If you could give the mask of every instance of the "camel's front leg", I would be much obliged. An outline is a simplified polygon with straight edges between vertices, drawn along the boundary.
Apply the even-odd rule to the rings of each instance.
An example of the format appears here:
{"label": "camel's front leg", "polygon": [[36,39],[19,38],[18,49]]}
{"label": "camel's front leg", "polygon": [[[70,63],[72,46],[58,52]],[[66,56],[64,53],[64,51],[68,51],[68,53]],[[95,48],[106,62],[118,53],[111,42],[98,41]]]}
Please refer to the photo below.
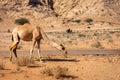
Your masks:
{"label": "camel's front leg", "polygon": [[40,41],[42,40],[37,40],[38,50],[38,54],[40,62],[43,62],[42,59],[40,52]]}
{"label": "camel's front leg", "polygon": [[32,59],[34,47],[36,42],[36,40],[33,40],[32,47],[30,51],[30,59]]}

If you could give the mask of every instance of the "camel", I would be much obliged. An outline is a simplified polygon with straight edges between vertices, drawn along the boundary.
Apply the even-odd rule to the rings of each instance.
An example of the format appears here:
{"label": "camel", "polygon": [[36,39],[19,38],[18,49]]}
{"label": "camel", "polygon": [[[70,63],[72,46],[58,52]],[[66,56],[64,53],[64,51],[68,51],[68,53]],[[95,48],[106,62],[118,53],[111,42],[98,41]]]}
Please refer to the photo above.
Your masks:
{"label": "camel", "polygon": [[37,26],[33,26],[29,23],[25,23],[24,25],[18,26],[13,29],[12,36],[12,44],[9,46],[10,50],[10,58],[9,58],[11,62],[12,60],[13,55],[12,57],[13,53],[15,56],[16,61],[17,59],[17,52],[16,51],[18,43],[19,45],[20,40],[27,41],[32,41],[32,46],[30,50],[30,59],[32,59],[32,56],[35,44],[37,43],[38,54],[40,62],[42,62],[42,58],[40,52],[40,44],[42,39],[46,41],[47,43],[53,47],[54,47],[58,50],[61,51],[65,58],[66,56],[67,58],[67,52],[64,46],[65,45],[59,44],[58,44],[49,39],[45,32],[43,31],[41,27]]}

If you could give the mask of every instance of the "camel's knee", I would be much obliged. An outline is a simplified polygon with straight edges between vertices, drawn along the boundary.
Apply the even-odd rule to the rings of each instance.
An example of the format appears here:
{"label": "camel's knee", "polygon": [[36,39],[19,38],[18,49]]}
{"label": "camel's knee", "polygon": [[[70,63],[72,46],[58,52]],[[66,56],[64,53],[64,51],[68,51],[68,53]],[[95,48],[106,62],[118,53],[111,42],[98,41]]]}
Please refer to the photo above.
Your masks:
{"label": "camel's knee", "polygon": [[12,50],[17,49],[17,45],[18,43],[17,42],[13,42],[9,47],[10,51],[14,51]]}

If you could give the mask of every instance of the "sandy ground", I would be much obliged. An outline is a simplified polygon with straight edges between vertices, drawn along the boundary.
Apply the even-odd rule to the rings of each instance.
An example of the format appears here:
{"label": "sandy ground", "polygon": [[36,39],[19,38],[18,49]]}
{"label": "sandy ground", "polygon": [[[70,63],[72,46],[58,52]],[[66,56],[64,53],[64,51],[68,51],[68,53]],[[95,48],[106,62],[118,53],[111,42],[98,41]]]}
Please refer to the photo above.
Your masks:
{"label": "sandy ground", "polygon": [[[116,54],[114,55],[75,55],[75,53],[71,54],[68,55],[68,58],[64,58],[63,56],[57,54],[44,54],[42,58],[46,61],[43,63],[38,62],[40,61],[35,61],[35,63],[30,65],[29,67],[21,67],[19,66],[15,63],[10,62],[8,56],[9,58],[9,52],[5,52],[9,50],[9,46],[11,42],[11,33],[10,33],[4,28],[2,29],[1,27],[0,38],[0,63],[3,63],[4,65],[4,70],[0,69],[0,80],[120,80],[120,69],[119,71],[120,65],[120,55]],[[46,68],[48,68],[59,67],[57,66],[69,68],[68,69],[68,73],[65,75],[68,75],[58,79],[55,78],[57,77],[52,76],[48,76],[40,72],[42,71]],[[19,58],[23,57],[24,55],[25,53],[27,57],[29,54],[24,52],[24,51],[28,51],[30,48],[31,42],[22,42],[20,46],[20,50],[23,50],[23,52],[22,56],[21,54],[19,54]],[[74,45],[66,44],[68,49],[82,49],[86,47],[87,45],[89,43],[86,43],[86,45],[81,45],[85,47],[78,47],[84,42],[78,43],[80,44]],[[51,47],[43,42],[42,42],[41,46],[42,50],[55,50],[55,49]],[[111,48],[119,49],[119,45],[118,47],[109,47],[107,43],[108,48],[113,49]],[[74,38],[73,41],[75,41]],[[89,47],[89,46],[87,47],[88,49]],[[54,51],[52,52],[54,53]],[[95,53],[97,54],[97,52]],[[50,37],[51,39],[51,36]],[[60,40],[60,37],[59,38]],[[115,38],[116,40],[116,37]],[[117,43],[116,44],[117,46]]]}
{"label": "sandy ground", "polygon": [[[40,63],[39,61],[35,60],[35,64],[31,64],[28,66],[23,66],[25,67],[18,66],[15,62],[13,63],[9,61],[9,46],[11,43],[11,33],[12,29],[18,25],[14,24],[15,19],[19,18],[20,17],[24,17],[24,13],[27,17],[31,19],[31,21],[30,22],[37,26],[40,22],[41,27],[47,32],[49,32],[47,34],[51,40],[53,40],[57,42],[62,42],[68,50],[83,50],[94,49],[92,50],[98,49],[102,51],[104,49],[109,49],[113,50],[117,49],[120,50],[120,25],[118,21],[119,21],[119,9],[119,4],[115,7],[113,3],[111,4],[112,6],[107,8],[111,10],[110,11],[103,7],[102,7],[104,3],[103,4],[101,0],[90,0],[90,4],[87,0],[88,5],[85,1],[79,0],[78,7],[71,8],[72,5],[66,4],[66,0],[62,1],[66,5],[62,4],[57,7],[59,8],[60,6],[60,14],[62,14],[63,18],[65,18],[64,16],[68,17],[65,22],[62,18],[58,19],[57,19],[53,17],[49,17],[44,19],[41,19],[48,14],[42,15],[44,14],[38,14],[39,10],[39,8],[37,13],[36,10],[38,9],[30,10],[32,9],[28,10],[29,8],[25,7],[25,5],[21,6],[19,6],[19,2],[18,0],[18,5],[7,4],[6,0],[3,6],[1,4],[2,9],[0,9],[0,19],[1,17],[0,26],[0,80],[116,80],[120,80],[120,54],[108,55],[110,51],[101,53],[103,55],[98,55],[99,52],[95,52],[94,51],[95,55],[85,55],[85,52],[71,52],[71,54],[68,54],[68,58],[64,58],[64,57],[58,54],[55,49],[48,45],[43,41],[41,45],[41,48],[43,51],[46,50],[48,51],[51,50],[51,52],[47,52],[49,54],[45,54],[45,51],[43,55],[43,57],[44,63]],[[59,66],[63,68],[65,68],[64,67],[68,69],[68,73],[63,77],[61,77],[58,79],[54,76],[49,76],[42,73],[45,69],[57,67]],[[28,57],[29,53],[28,52],[31,46],[31,42],[27,42],[21,41],[18,47],[23,52],[18,52],[18,56],[23,59],[23,56]],[[92,23],[85,22],[84,20],[88,19],[89,18],[93,19]],[[67,32],[68,29],[70,29],[74,32],[71,33]],[[69,17],[72,18],[73,15],[73,20],[69,22]],[[72,0],[67,1],[76,3],[77,0],[74,1]],[[66,9],[61,10],[65,5],[69,7],[64,8]],[[92,51],[87,51],[87,53],[93,54]],[[37,55],[36,51],[35,53],[35,59],[36,59]],[[111,0],[107,2],[111,2],[115,2]],[[11,7],[12,10],[7,10]],[[75,21],[80,20],[80,23]],[[76,11],[80,11],[77,14]],[[96,5],[92,7],[95,3]],[[55,54],[50,54],[52,52]],[[2,65],[4,69],[1,68]],[[69,8],[70,8],[72,9],[70,11]],[[82,6],[85,4],[86,6]],[[10,16],[12,17],[8,17],[8,15]],[[80,54],[76,53],[81,53],[81,56]],[[56,74],[58,73],[52,72]],[[5,7],[5,12],[4,10]],[[64,22],[65,24],[62,23]]]}
{"label": "sandy ground", "polygon": [[[120,63],[120,55],[111,55],[107,56],[103,55],[99,56],[95,55],[69,55],[68,58],[64,58],[60,56],[56,55],[44,55],[43,57],[45,61],[44,63],[40,63],[39,61],[35,61],[35,63],[28,67],[22,67],[18,66],[15,64],[10,62],[8,56],[9,55],[4,55],[6,56],[0,56],[0,62],[3,62],[5,64],[5,68],[4,70],[0,70],[0,80],[58,80],[53,76],[48,76],[44,74],[41,73],[46,67],[49,68],[60,66],[60,67],[64,67],[68,68],[68,72],[66,77],[58,79],[59,80],[119,80],[120,78],[120,69],[119,71]],[[21,58],[23,56],[22,54]]]}

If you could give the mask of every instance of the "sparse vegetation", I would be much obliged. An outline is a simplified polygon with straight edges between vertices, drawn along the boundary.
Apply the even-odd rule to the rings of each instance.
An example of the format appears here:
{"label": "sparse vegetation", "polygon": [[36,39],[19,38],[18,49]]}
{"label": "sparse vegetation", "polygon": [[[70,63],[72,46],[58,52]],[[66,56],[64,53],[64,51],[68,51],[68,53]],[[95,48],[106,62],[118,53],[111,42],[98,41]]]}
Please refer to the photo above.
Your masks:
{"label": "sparse vegetation", "polygon": [[110,62],[116,62],[120,60],[120,56],[110,56],[108,57],[107,58],[108,62],[112,63]]}
{"label": "sparse vegetation", "polygon": [[2,62],[0,62],[0,70],[4,70],[5,68],[5,64]]}
{"label": "sparse vegetation", "polygon": [[102,47],[101,43],[97,41],[98,42],[93,43],[91,46],[94,48],[102,48]]}
{"label": "sparse vegetation", "polygon": [[26,23],[29,23],[29,20],[25,18],[19,18],[15,20],[15,24],[22,25]]}
{"label": "sparse vegetation", "polygon": [[72,30],[70,28],[65,31],[68,33],[72,33]]}
{"label": "sparse vegetation", "polygon": [[86,35],[84,34],[78,34],[78,37],[86,37]]}
{"label": "sparse vegetation", "polygon": [[17,65],[20,66],[29,66],[29,65],[34,63],[34,60],[30,59],[28,58],[30,57],[23,57],[19,59],[18,58]]}
{"label": "sparse vegetation", "polygon": [[41,73],[44,74],[48,76],[52,76],[56,78],[57,79],[62,78],[60,77],[64,77],[68,75],[68,68],[64,67],[57,66],[57,67],[50,68],[48,67],[44,68]]}
{"label": "sparse vegetation", "polygon": [[89,18],[85,19],[85,22],[89,23],[90,25],[92,21],[93,23],[93,19]]}
{"label": "sparse vegetation", "polygon": [[78,19],[75,20],[71,21],[73,22],[80,23],[82,21]]}

